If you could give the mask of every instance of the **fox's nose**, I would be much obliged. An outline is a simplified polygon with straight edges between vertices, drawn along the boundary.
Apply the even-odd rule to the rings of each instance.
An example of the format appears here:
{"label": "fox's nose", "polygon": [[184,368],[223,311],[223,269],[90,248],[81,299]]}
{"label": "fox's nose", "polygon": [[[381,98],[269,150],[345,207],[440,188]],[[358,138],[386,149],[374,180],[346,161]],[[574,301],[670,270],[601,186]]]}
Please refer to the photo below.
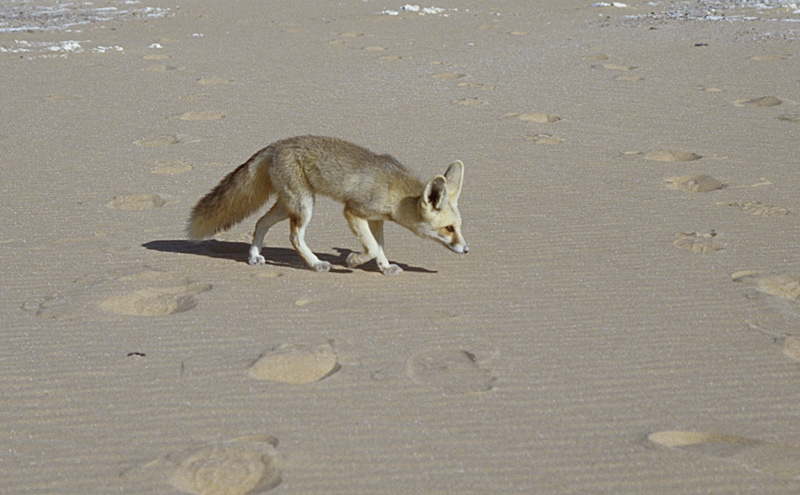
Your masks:
{"label": "fox's nose", "polygon": [[469,250],[467,245],[465,244],[463,248],[463,252],[464,254],[468,253]]}

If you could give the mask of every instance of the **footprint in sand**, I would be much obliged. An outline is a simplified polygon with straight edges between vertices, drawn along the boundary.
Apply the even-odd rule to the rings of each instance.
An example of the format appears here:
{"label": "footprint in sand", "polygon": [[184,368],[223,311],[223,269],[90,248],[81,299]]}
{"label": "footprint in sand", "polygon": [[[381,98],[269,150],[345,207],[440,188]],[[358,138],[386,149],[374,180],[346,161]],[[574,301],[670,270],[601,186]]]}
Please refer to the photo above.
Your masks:
{"label": "footprint in sand", "polygon": [[753,270],[746,270],[737,272],[731,275],[733,282],[741,283],[752,287],[759,292],[785,300],[790,300],[795,301],[800,300],[800,276],[783,273],[766,274]]}
{"label": "footprint in sand", "polygon": [[55,320],[72,320],[77,318],[75,311],[74,304],[70,296],[75,296],[74,292],[56,292],[40,298],[25,300],[21,306],[21,309],[38,317],[49,318]]}
{"label": "footprint in sand", "polygon": [[[752,329],[770,337],[774,343],[780,347],[784,355],[790,359],[800,362],[800,336],[787,333],[780,334],[766,329],[759,324],[751,322],[747,322],[748,326]],[[797,325],[792,325],[793,330]]]}
{"label": "footprint in sand", "polygon": [[233,82],[233,78],[225,78],[213,76],[209,77],[204,77],[197,80],[198,84],[203,85],[229,84],[229,83]]}
{"label": "footprint in sand", "polygon": [[800,123],[800,114],[784,114],[777,117],[778,120],[795,123]]}
{"label": "footprint in sand", "polygon": [[634,66],[623,65],[612,63],[605,63],[603,64],[593,65],[592,68],[600,68],[611,71],[629,71],[634,70],[638,67]]}
{"label": "footprint in sand", "polygon": [[147,72],[167,72],[179,70],[185,70],[185,67],[170,66],[161,64],[151,65],[143,68],[140,70]]}
{"label": "footprint in sand", "polygon": [[277,449],[278,442],[275,437],[268,435],[252,435],[224,441],[202,443],[176,452],[171,452],[156,459],[136,463],[125,468],[119,474],[120,478],[142,485],[153,485],[154,489],[160,485],[167,484],[180,492],[196,495],[252,495],[264,493],[278,486],[281,482],[280,458]]}
{"label": "footprint in sand", "polygon": [[282,482],[276,449],[277,441],[274,437],[254,436],[210,444],[178,454],[168,455],[168,461],[178,464],[168,482],[171,486],[183,492],[198,495],[250,495],[262,493],[278,486]]}
{"label": "footprint in sand", "polygon": [[194,296],[211,289],[211,284],[189,283],[183,285],[168,287],[147,287],[119,295],[109,297],[100,303],[101,308],[111,313],[130,316],[160,316],[184,312],[193,309],[198,304]]}
{"label": "footprint in sand", "polygon": [[453,101],[453,104],[463,106],[482,106],[487,104],[486,102],[476,97],[465,97]]}
{"label": "footprint in sand", "polygon": [[132,269],[127,267],[125,275],[92,274],[75,280],[70,285],[44,297],[27,301],[22,305],[22,309],[37,316],[57,320],[96,319],[102,315],[151,316],[166,315],[190,310],[197,305],[196,295],[212,289],[212,285],[199,283],[179,274],[139,268]]}
{"label": "footprint in sand", "polygon": [[583,60],[594,61],[602,61],[610,59],[608,58],[610,57],[605,54],[600,52],[594,52],[596,53],[591,53],[585,56]]}
{"label": "footprint in sand", "polygon": [[120,210],[133,211],[144,210],[163,207],[168,202],[163,198],[156,194],[133,194],[131,195],[125,195],[117,196],[110,202],[105,205],[109,208]]}
{"label": "footprint in sand", "polygon": [[562,120],[560,116],[553,114],[539,112],[529,113],[512,113],[503,114],[503,117],[513,117],[520,121],[543,124],[544,123],[553,123]]}
{"label": "footprint in sand", "polygon": [[182,143],[192,143],[199,142],[200,139],[184,134],[179,134],[175,135],[170,135],[158,136],[136,140],[134,144],[145,147],[158,147]]}
{"label": "footprint in sand", "polygon": [[687,192],[702,193],[723,189],[727,185],[707,175],[689,175],[691,176],[672,177],[665,179],[667,183],[668,188]]}
{"label": "footprint in sand", "polygon": [[200,283],[171,273],[151,270],[146,270],[134,274],[116,278],[117,287],[109,287],[106,293],[117,293],[106,298],[100,302],[100,307],[105,311],[119,315],[138,316],[160,316],[184,312],[194,308],[198,303],[194,296],[212,289],[212,285]]}
{"label": "footprint in sand", "polygon": [[187,162],[179,160],[175,160],[164,162],[157,161],[155,162],[157,166],[151,169],[151,173],[163,175],[171,175],[183,173],[193,170],[193,166]]}
{"label": "footprint in sand", "polygon": [[770,443],[750,438],[702,431],[684,430],[666,430],[652,433],[647,436],[647,440],[655,445],[694,456],[699,456],[736,464],[746,469],[787,479],[800,479],[800,447]]}
{"label": "footprint in sand", "polygon": [[409,377],[419,384],[432,386],[448,393],[463,395],[482,393],[490,390],[496,378],[487,370],[479,366],[474,354],[464,350],[456,350],[438,349],[418,353],[409,358],[406,364],[406,371]]}
{"label": "footprint in sand", "polygon": [[677,248],[687,250],[694,253],[700,254],[718,251],[724,249],[724,244],[718,241],[716,238],[718,234],[713,230],[708,233],[703,233],[697,232],[676,234],[674,244]]}
{"label": "footprint in sand", "polygon": [[790,210],[786,208],[773,205],[769,205],[758,201],[746,202],[740,202],[721,202],[716,204],[721,205],[728,206],[753,215],[769,217],[776,216],[785,216],[789,214]]}
{"label": "footprint in sand", "polygon": [[[756,321],[751,327],[759,329],[768,334],[781,337],[795,335],[800,327],[800,276],[788,273],[764,273],[754,270],[744,270],[731,274],[733,282],[741,283],[749,288],[744,294],[747,300],[756,305],[758,314]],[[786,341],[786,345],[794,346],[796,342],[793,338]]]}
{"label": "footprint in sand", "polygon": [[149,138],[142,139],[134,141],[134,143],[140,146],[149,147],[157,147],[164,146],[172,144],[176,144],[180,142],[180,140],[177,136],[173,135],[168,135],[164,136],[160,136]]}
{"label": "footprint in sand", "polygon": [[777,106],[783,103],[780,99],[774,96],[766,96],[747,100],[742,99],[734,101],[733,104],[738,107],[755,108],[764,108]]}
{"label": "footprint in sand", "polygon": [[462,78],[467,76],[465,74],[454,71],[446,71],[448,72],[443,72],[435,74],[431,77],[438,79],[447,80],[453,80]]}
{"label": "footprint in sand", "polygon": [[655,150],[642,153],[644,158],[648,160],[667,162],[678,162],[693,161],[701,159],[703,157],[698,154],[690,152],[669,150]]}
{"label": "footprint in sand", "polygon": [[644,80],[644,78],[640,76],[630,75],[622,75],[614,77],[614,80],[618,81],[629,82],[636,82]]}
{"label": "footprint in sand", "polygon": [[755,270],[742,270],[731,275],[733,281],[751,287],[750,292],[745,294],[747,299],[758,304],[758,315],[754,321],[747,321],[748,326],[772,338],[774,343],[780,346],[784,355],[792,360],[800,361],[800,337],[798,333],[800,313],[800,276],[784,273],[765,274]]}
{"label": "footprint in sand", "polygon": [[284,344],[272,349],[258,358],[249,368],[248,375],[255,379],[294,384],[307,384],[321,380],[337,372],[340,368],[336,354],[331,341],[315,345],[306,345]]}
{"label": "footprint in sand", "polygon": [[522,137],[528,141],[532,142],[536,144],[541,144],[550,145],[561,144],[564,142],[563,139],[557,137],[550,134],[542,133],[540,134],[526,135]]}
{"label": "footprint in sand", "polygon": [[180,119],[186,121],[197,121],[216,120],[224,118],[224,114],[216,111],[209,110],[207,111],[192,111],[186,112],[180,116]]}

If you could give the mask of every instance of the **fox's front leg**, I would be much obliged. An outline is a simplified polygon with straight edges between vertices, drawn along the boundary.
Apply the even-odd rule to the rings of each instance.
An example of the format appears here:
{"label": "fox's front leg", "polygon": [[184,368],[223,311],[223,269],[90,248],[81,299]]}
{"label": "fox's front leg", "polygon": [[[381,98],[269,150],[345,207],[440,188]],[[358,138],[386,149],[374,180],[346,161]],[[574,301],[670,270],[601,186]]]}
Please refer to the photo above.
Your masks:
{"label": "fox's front leg", "polygon": [[402,272],[401,268],[395,264],[390,264],[384,253],[383,246],[383,221],[379,220],[369,221],[356,215],[346,207],[344,213],[352,231],[359,239],[364,247],[364,253],[351,253],[346,260],[349,267],[355,267],[363,264],[373,259],[375,259],[380,270],[386,275],[398,274]]}

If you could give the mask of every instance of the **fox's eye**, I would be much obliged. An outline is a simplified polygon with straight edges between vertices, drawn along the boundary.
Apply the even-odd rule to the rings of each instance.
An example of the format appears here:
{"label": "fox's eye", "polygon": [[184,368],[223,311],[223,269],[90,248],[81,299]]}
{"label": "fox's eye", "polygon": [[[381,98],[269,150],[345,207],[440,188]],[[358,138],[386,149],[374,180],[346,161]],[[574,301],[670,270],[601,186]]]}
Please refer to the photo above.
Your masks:
{"label": "fox's eye", "polygon": [[455,231],[455,229],[453,225],[448,225],[450,226],[446,226],[445,229],[448,233],[454,233]]}

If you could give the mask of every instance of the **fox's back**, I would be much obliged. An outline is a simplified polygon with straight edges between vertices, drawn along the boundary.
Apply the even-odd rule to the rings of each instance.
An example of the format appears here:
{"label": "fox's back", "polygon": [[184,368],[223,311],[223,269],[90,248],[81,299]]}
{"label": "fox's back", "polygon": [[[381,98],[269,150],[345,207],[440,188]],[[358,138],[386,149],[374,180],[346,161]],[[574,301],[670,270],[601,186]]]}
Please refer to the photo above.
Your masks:
{"label": "fox's back", "polygon": [[365,148],[337,138],[314,136],[299,136],[274,143],[275,155],[275,164],[279,167],[300,167],[295,173],[301,173],[314,193],[321,194],[346,203],[386,202],[398,197],[417,196],[424,190],[424,185],[396,159],[389,155],[378,155]]}

